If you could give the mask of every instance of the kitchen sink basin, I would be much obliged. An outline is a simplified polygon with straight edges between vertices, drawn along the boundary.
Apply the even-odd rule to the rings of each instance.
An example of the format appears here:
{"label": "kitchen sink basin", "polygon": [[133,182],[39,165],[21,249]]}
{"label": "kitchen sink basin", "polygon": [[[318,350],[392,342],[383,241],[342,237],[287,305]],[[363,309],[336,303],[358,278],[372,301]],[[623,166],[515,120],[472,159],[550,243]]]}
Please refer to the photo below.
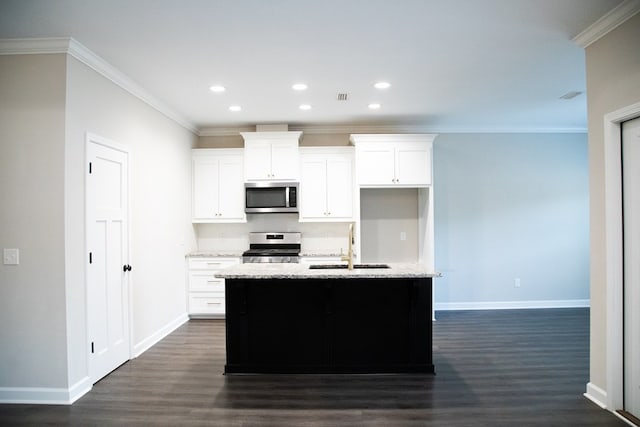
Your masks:
{"label": "kitchen sink basin", "polygon": [[[308,267],[311,269],[347,269],[349,265],[345,264],[313,264]],[[354,269],[381,269],[390,268],[388,264],[353,264]]]}

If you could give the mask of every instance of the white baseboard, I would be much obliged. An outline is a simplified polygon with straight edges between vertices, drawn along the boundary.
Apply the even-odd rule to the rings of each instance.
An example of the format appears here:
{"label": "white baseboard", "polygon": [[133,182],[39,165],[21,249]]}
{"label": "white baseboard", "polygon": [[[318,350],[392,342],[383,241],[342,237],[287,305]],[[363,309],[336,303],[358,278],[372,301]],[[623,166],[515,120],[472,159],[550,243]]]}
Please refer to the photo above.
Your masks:
{"label": "white baseboard", "polygon": [[[92,384],[88,376],[68,388],[40,387],[0,387],[0,404],[37,404],[70,405],[92,389]],[[189,320],[188,314],[184,313],[133,347],[133,358],[137,357]]]}
{"label": "white baseboard", "polygon": [[92,389],[92,385],[89,377],[85,377],[69,388],[27,387],[0,387],[0,403],[5,404],[40,404],[63,405],[70,405]]}
{"label": "white baseboard", "polygon": [[174,331],[189,320],[188,314],[184,313],[148,337],[144,339],[140,342],[134,345],[133,350],[133,354],[132,358],[136,358],[161,340],[168,335]]}
{"label": "white baseboard", "polygon": [[607,409],[606,403],[607,399],[607,392],[590,382],[586,385],[586,391],[583,395],[590,400],[602,408]]}
{"label": "white baseboard", "polygon": [[590,307],[590,300],[585,299],[583,300],[552,300],[530,301],[506,301],[484,302],[439,303],[435,302],[434,306],[436,311],[471,310],[484,310],[507,309],[526,309],[549,308],[577,308]]}

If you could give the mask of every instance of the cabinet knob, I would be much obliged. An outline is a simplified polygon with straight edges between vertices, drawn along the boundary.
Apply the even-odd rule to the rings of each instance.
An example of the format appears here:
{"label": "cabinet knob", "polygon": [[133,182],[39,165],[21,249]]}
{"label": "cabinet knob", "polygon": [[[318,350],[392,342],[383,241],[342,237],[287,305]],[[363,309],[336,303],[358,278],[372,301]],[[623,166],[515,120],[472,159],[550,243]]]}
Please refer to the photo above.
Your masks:
{"label": "cabinet knob", "polygon": [[132,269],[132,268],[129,264],[123,266],[123,271],[126,272],[131,271]]}

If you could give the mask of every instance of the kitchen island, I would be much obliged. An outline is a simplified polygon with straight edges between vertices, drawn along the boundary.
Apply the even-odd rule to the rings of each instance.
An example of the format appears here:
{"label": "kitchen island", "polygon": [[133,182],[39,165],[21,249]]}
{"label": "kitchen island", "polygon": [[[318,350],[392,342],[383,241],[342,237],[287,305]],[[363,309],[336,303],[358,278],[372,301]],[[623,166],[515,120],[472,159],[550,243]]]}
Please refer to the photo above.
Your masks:
{"label": "kitchen island", "polygon": [[439,276],[418,264],[389,264],[389,268],[358,268],[351,270],[339,268],[311,268],[307,264],[241,264],[220,271],[216,276],[225,279],[226,305],[226,374],[243,373],[433,373],[432,350],[432,278]]}

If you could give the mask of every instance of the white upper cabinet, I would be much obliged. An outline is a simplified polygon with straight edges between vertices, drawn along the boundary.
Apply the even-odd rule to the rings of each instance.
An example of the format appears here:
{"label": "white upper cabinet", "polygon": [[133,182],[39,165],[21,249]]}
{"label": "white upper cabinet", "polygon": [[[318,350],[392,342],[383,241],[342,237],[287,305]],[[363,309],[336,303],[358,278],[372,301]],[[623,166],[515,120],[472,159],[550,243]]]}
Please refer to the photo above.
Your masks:
{"label": "white upper cabinet", "polygon": [[241,134],[245,142],[244,158],[245,162],[245,181],[299,181],[299,160],[298,145],[301,132],[245,132]]}
{"label": "white upper cabinet", "polygon": [[353,151],[352,147],[318,147],[310,148],[302,147],[300,151],[301,176],[300,189],[300,221],[314,221],[318,222],[333,221],[354,221],[354,198]]}
{"label": "white upper cabinet", "polygon": [[436,135],[428,134],[352,134],[350,140],[356,147],[357,181],[359,186],[366,187],[424,187],[432,184],[432,144]]}
{"label": "white upper cabinet", "polygon": [[243,158],[242,149],[193,149],[192,154],[192,222],[197,223],[220,222],[246,222],[246,217],[244,211],[244,187]]}

